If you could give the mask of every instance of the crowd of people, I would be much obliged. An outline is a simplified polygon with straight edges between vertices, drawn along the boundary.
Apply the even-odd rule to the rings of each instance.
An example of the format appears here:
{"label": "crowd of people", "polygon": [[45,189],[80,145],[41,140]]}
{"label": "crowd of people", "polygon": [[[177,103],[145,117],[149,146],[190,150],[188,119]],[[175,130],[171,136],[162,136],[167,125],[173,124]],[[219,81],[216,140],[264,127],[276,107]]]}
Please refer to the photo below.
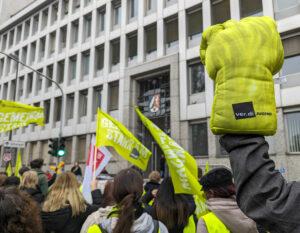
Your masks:
{"label": "crowd of people", "polygon": [[[77,163],[72,170],[59,175],[55,174],[49,179],[41,169],[43,163],[42,159],[33,160],[30,164],[30,168],[24,167],[19,171],[21,179],[13,176],[7,177],[5,173],[0,173],[0,232],[7,233],[152,233],[209,233],[213,232],[228,233],[251,233],[266,232],[263,227],[267,228],[271,232],[299,232],[299,213],[290,206],[300,204],[298,197],[299,183],[287,184],[279,173],[275,171],[273,161],[269,159],[267,152],[268,148],[267,144],[263,137],[255,136],[238,136],[228,135],[221,138],[221,142],[230,155],[233,174],[227,167],[220,167],[212,169],[202,176],[201,170],[199,170],[199,179],[206,201],[207,210],[199,214],[197,202],[194,196],[187,194],[175,194],[172,178],[166,176],[162,179],[158,171],[151,172],[147,183],[145,183],[141,173],[135,169],[129,168],[121,171],[111,180],[107,180],[103,194],[98,188],[97,181],[93,179],[91,186],[93,203],[87,204],[80,190],[79,167]],[[284,216],[289,213],[289,217]]]}

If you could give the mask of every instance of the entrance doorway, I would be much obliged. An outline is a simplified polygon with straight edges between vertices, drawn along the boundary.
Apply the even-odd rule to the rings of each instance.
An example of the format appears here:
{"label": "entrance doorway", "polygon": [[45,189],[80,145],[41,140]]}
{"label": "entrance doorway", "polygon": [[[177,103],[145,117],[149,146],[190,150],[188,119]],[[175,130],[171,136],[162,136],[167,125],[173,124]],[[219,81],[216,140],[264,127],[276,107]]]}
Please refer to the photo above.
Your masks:
{"label": "entrance doorway", "polygon": [[[162,72],[160,74],[142,79],[138,81],[139,86],[138,105],[143,114],[148,117],[151,121],[166,133],[170,136],[170,81],[169,72]],[[144,174],[147,175],[154,170],[161,171],[163,167],[162,160],[163,153],[158,145],[144,125],[139,121],[138,126],[138,134],[143,144],[152,152],[152,156],[149,162],[147,172]]]}

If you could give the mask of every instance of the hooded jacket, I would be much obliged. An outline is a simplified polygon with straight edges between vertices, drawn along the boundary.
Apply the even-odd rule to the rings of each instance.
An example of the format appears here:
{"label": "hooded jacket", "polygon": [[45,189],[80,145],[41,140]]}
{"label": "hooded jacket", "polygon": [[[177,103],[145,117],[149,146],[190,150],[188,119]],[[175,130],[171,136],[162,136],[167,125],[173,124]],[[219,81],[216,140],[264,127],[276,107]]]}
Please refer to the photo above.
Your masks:
{"label": "hooded jacket", "polygon": [[[153,218],[148,214],[144,212],[140,217],[135,220],[131,229],[131,232],[134,233],[152,233],[154,229],[154,225]],[[108,233],[112,233],[115,226],[116,226],[118,219],[117,217],[110,217],[112,218],[107,218],[101,223],[101,227],[107,231]],[[160,233],[168,233],[168,231],[164,224],[163,225],[160,221],[159,223],[159,227]]]}
{"label": "hooded jacket", "polygon": [[71,207],[68,207],[60,209],[56,211],[50,212],[46,212],[42,211],[41,215],[43,224],[43,226],[45,233],[79,233],[83,224],[89,215],[94,212],[99,208],[100,204],[98,198],[100,191],[101,190],[94,190],[92,193],[93,201],[94,205],[87,205],[85,212],[80,213],[80,215],[73,217],[72,215],[72,211]]}
{"label": "hooded jacket", "polygon": [[25,192],[31,196],[36,202],[40,204],[44,201],[44,197],[42,193],[39,188],[34,189],[32,188],[21,188],[21,190]]}
{"label": "hooded jacket", "polygon": [[226,135],[219,140],[229,154],[232,169],[237,190],[237,203],[244,213],[267,230],[273,233],[300,233],[300,182],[292,182],[288,183],[280,173],[281,172],[275,170],[275,163],[269,158],[268,151],[269,147],[263,136],[254,135]]}
{"label": "hooded jacket", "polygon": [[[209,210],[213,212],[223,223],[232,233],[258,233],[255,222],[247,217],[239,208],[234,197],[230,198],[210,198],[206,203]],[[197,229],[197,233],[208,233],[204,220],[201,217],[198,221]]]}
{"label": "hooded jacket", "polygon": [[38,184],[43,195],[46,196],[48,192],[48,181],[46,176],[44,172],[38,169],[34,169],[35,172],[36,170],[38,177]]}

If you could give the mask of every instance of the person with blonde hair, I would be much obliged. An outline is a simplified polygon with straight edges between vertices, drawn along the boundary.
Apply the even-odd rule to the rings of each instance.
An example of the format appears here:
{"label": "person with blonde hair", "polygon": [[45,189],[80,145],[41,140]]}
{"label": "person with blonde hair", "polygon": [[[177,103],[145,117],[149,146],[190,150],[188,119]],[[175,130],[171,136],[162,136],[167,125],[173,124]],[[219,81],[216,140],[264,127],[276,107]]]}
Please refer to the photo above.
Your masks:
{"label": "person with blonde hair", "polygon": [[62,174],[57,178],[55,182],[51,187],[47,197],[42,208],[42,220],[45,233],[51,232],[60,233],[79,233],[83,224],[88,216],[99,208],[101,200],[98,199],[101,195],[101,191],[96,189],[97,184],[96,180],[91,183],[93,201],[93,205],[87,204],[82,194],[79,189],[80,185],[75,175],[71,172],[67,172]]}
{"label": "person with blonde hair", "polygon": [[31,170],[29,171],[25,171],[27,172],[23,173],[20,185],[20,190],[21,190],[29,194],[36,202],[41,203],[43,202],[44,198],[44,197],[38,185],[38,176],[36,172]]}

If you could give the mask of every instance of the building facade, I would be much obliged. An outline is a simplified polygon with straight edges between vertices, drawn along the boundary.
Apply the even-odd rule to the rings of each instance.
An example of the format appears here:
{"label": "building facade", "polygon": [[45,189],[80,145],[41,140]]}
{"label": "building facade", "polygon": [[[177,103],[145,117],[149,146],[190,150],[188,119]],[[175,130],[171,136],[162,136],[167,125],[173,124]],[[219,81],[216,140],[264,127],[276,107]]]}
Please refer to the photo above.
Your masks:
{"label": "building facade", "polygon": [[[35,158],[43,157],[47,165],[55,161],[48,153],[48,139],[57,137],[60,124],[63,123],[63,136],[66,140],[67,153],[65,160],[68,168],[74,161],[85,162],[91,137],[95,133],[97,108],[99,107],[125,124],[154,154],[151,159],[149,169],[158,169],[162,152],[138,119],[134,111],[134,106],[139,106],[145,114],[193,155],[202,168],[208,160],[211,165],[229,165],[228,156],[218,142],[219,137],[212,134],[209,128],[209,121],[213,99],[214,85],[199,60],[199,46],[202,32],[211,25],[223,22],[231,18],[236,20],[253,15],[265,15],[276,19],[282,37],[285,50],[285,62],[275,84],[278,120],[278,130],[276,135],[267,138],[270,145],[270,153],[280,171],[290,180],[296,180],[300,175],[300,87],[300,4],[298,0],[132,0],[60,0],[54,1],[36,0],[3,23],[0,27],[0,48],[2,52],[16,55],[20,60],[53,79],[61,85],[65,93],[64,99],[55,85],[20,65],[16,80],[16,63],[4,56],[0,55],[0,97],[25,103],[44,107],[46,124],[42,127],[32,125],[13,131],[12,140],[25,141],[24,158],[25,164]],[[113,174],[128,164],[119,158],[114,158],[107,169]],[[0,140],[4,141],[8,138],[8,134],[2,134]],[[61,120],[60,112],[61,104],[65,110]]]}

